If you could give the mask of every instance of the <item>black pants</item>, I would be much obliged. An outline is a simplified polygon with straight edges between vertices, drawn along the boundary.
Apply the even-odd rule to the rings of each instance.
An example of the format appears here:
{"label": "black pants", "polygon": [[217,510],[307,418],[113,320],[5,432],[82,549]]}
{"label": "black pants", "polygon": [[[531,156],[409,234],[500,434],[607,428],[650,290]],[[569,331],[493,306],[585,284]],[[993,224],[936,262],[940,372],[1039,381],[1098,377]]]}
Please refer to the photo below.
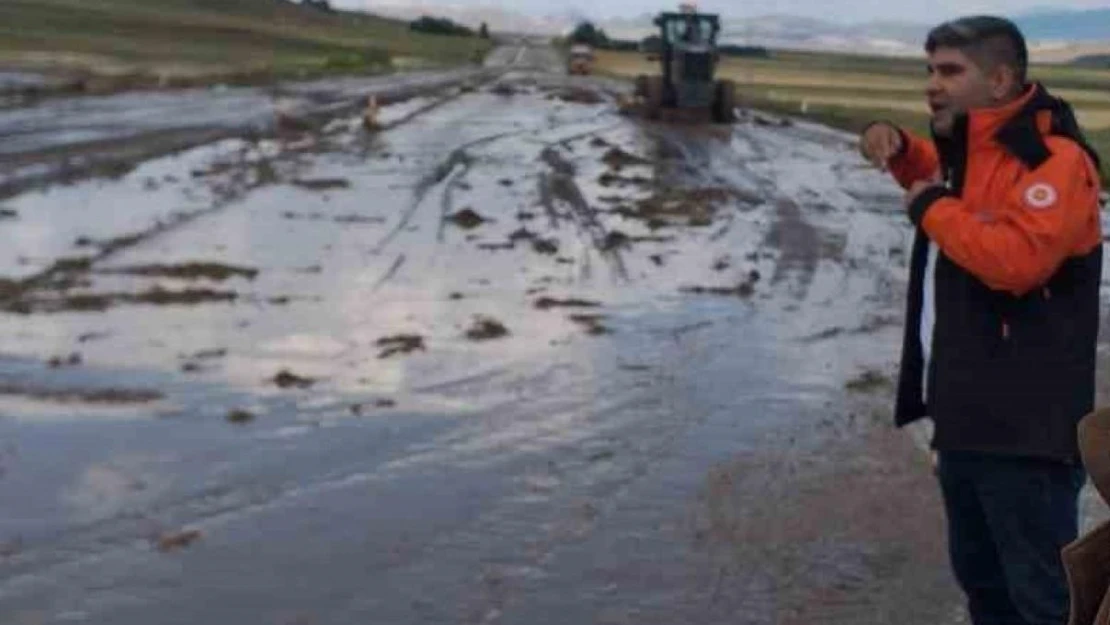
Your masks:
{"label": "black pants", "polygon": [[949,553],[956,578],[967,597],[973,625],[1063,625],[1068,621],[1069,597],[1066,577],[1059,551],[1078,536],[1078,494],[1086,478],[1083,468],[1047,461],[951,452],[940,454],[937,470],[948,519]]}

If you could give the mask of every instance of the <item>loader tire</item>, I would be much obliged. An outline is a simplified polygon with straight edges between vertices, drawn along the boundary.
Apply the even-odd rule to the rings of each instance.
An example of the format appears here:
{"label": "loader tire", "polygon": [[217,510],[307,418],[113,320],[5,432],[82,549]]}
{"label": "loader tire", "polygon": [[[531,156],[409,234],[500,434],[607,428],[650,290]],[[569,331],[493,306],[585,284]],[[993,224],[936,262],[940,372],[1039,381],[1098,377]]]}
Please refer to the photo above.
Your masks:
{"label": "loader tire", "polygon": [[717,82],[715,96],[713,106],[713,120],[717,123],[730,124],[736,122],[736,86],[734,82],[730,80],[722,80]]}
{"label": "loader tire", "polygon": [[648,119],[659,119],[663,106],[664,92],[663,76],[652,76],[647,78],[645,85],[644,108],[644,116]]}

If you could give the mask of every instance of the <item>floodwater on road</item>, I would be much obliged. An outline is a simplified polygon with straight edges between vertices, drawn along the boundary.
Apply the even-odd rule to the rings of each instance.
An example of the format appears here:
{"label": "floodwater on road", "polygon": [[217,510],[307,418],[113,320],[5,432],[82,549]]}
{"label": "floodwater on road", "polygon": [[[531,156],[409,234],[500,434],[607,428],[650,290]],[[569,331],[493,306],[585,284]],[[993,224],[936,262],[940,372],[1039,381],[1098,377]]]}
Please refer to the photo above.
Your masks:
{"label": "floodwater on road", "polygon": [[263,87],[215,87],[157,91],[126,92],[104,96],[48,97],[0,107],[0,198],[22,191],[33,185],[91,173],[119,173],[128,171],[136,161],[237,136],[256,135],[272,130],[279,115],[319,117],[347,112],[362,105],[365,96],[372,94],[384,101],[404,100],[420,94],[486,81],[503,70],[493,58],[487,66],[375,76],[328,79]]}
{"label": "floodwater on road", "polygon": [[890,393],[902,324],[901,295],[911,238],[894,185],[862,164],[849,137],[815,126],[749,114],[733,127],[678,127],[649,124],[617,114],[609,82],[538,71],[558,61],[545,52],[505,50],[500,61],[517,69],[430,106],[410,101],[385,108],[388,131],[366,132],[354,116],[298,136],[225,140],[143,163],[125,175],[22,193],[0,204],[0,310],[0,613],[11,623],[191,624],[502,623],[960,623],[962,604],[948,572],[940,505],[925,456],[912,438],[889,427]]}
{"label": "floodwater on road", "polygon": [[44,75],[36,73],[22,71],[0,70],[0,93],[25,88],[46,86],[51,84],[52,80],[48,77]]}

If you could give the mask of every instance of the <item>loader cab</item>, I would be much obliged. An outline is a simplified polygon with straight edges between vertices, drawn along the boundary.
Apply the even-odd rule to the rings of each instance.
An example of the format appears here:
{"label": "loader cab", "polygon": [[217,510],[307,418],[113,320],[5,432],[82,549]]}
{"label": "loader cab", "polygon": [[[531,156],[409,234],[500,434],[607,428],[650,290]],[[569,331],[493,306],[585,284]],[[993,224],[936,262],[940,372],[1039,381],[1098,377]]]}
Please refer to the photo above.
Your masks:
{"label": "loader cab", "polygon": [[719,27],[718,20],[714,16],[691,14],[680,14],[683,18],[666,18],[666,14],[660,18],[662,25],[657,21],[664,31],[662,36],[665,43],[678,47],[711,47],[715,45]]}
{"label": "loader cab", "polygon": [[689,9],[681,12],[659,14],[654,23],[659,27],[662,40],[662,51],[661,58],[667,106],[690,107],[708,106],[715,96],[714,74],[718,60],[717,41],[720,30],[719,16],[700,13]]}

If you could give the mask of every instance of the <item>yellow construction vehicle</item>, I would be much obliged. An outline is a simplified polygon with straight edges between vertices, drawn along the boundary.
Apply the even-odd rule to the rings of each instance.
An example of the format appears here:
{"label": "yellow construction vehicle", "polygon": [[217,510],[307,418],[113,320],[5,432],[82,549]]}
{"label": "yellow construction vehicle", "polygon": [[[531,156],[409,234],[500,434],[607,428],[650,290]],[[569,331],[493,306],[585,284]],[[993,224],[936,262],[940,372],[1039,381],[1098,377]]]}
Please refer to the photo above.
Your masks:
{"label": "yellow construction vehicle", "polygon": [[570,49],[568,56],[568,74],[575,75],[588,75],[592,73],[595,60],[595,56],[593,50],[590,46],[583,44],[575,44]]}

